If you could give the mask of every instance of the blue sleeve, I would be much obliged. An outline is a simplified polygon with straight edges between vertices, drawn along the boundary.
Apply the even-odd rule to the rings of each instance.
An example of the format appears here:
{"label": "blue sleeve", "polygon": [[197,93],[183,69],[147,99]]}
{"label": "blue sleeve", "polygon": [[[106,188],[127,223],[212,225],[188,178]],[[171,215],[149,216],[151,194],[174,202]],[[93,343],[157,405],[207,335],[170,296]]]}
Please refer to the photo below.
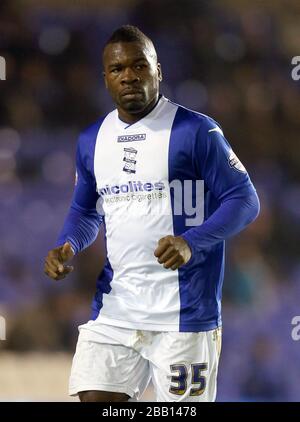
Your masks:
{"label": "blue sleeve", "polygon": [[100,225],[102,222],[102,217],[97,213],[96,204],[99,196],[96,190],[96,183],[93,168],[95,143],[95,139],[92,138],[83,133],[79,138],[77,146],[76,159],[76,179],[74,192],[70,208],[62,229],[57,241],[57,246],[64,244],[67,241],[69,241],[75,254],[89,246],[96,238],[98,234]]}
{"label": "blue sleeve", "polygon": [[238,233],[256,218],[259,212],[259,200],[254,187],[247,172],[242,164],[232,150],[229,144],[225,138],[221,129],[212,119],[208,119],[201,127],[197,135],[194,151],[194,162],[198,175],[204,182],[206,189],[210,191],[220,204],[218,208],[199,226],[187,230],[182,236],[187,242],[191,248],[193,261],[197,259],[197,255],[202,250],[210,247]]}

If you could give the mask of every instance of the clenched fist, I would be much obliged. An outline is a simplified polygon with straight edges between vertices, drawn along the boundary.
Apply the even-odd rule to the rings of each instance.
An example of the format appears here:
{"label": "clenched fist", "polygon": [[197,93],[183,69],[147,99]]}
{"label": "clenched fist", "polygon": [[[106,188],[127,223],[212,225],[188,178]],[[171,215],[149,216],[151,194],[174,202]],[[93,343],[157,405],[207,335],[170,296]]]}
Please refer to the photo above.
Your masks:
{"label": "clenched fist", "polygon": [[158,241],[158,246],[154,252],[154,255],[158,258],[158,262],[163,265],[166,269],[170,268],[173,270],[175,270],[189,261],[191,257],[191,249],[187,243],[182,237],[178,236],[177,237],[170,235],[162,238]]}
{"label": "clenched fist", "polygon": [[73,266],[63,265],[68,261],[73,258],[74,254],[72,250],[69,242],[66,242],[65,244],[49,251],[45,261],[44,273],[54,280],[60,280],[66,277],[69,273],[73,271]]}

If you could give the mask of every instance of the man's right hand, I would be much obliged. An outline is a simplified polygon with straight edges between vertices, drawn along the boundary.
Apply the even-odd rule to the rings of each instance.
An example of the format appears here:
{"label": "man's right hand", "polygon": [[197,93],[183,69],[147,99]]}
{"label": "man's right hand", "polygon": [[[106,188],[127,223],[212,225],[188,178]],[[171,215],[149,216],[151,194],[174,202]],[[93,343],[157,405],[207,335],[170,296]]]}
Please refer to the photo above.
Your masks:
{"label": "man's right hand", "polygon": [[66,277],[69,273],[73,271],[74,267],[73,266],[63,265],[68,261],[73,258],[74,254],[68,241],[64,245],[60,246],[49,251],[45,261],[44,273],[54,280],[60,280]]}

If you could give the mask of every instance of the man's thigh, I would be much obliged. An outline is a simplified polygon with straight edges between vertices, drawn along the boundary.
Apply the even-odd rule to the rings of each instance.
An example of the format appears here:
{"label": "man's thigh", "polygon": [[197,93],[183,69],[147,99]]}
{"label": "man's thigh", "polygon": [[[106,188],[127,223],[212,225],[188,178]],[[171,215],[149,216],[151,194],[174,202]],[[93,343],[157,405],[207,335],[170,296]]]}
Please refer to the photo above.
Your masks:
{"label": "man's thigh", "polygon": [[130,398],[131,397],[124,393],[119,393],[103,391],[82,391],[78,393],[81,402],[127,402]]}
{"label": "man's thigh", "polygon": [[189,333],[167,332],[156,335],[149,352],[150,366],[153,384],[155,389],[156,397],[158,401],[180,401],[191,402],[214,401],[216,396],[216,385],[218,365],[221,346],[221,328],[205,332],[193,333]]}
{"label": "man's thigh", "polygon": [[117,343],[115,338],[110,345],[107,335],[91,333],[87,330],[81,330],[79,336],[75,354],[73,360],[69,386],[69,391],[70,395],[79,395],[82,401],[119,401],[123,401],[127,396],[137,399],[142,395],[149,381],[150,376],[149,365],[147,361],[137,352],[133,349]]}

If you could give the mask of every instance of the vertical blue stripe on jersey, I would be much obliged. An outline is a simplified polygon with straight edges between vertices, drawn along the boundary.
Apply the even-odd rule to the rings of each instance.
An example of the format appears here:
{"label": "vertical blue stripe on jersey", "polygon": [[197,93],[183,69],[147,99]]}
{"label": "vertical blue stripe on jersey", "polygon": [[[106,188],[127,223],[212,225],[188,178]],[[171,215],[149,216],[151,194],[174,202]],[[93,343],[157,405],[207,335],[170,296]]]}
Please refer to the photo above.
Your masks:
{"label": "vertical blue stripe on jersey", "polygon": [[[113,278],[113,270],[107,257],[106,261],[102,271],[98,277],[96,286],[97,288],[92,305],[92,312],[91,319],[94,320],[97,318],[103,305],[103,294],[109,294],[111,290],[111,282]],[[107,251],[106,230],[104,231],[105,241],[105,247]],[[105,219],[103,216],[103,223],[105,228]]]}
{"label": "vertical blue stripe on jersey", "polygon": [[[96,287],[96,293],[92,302],[92,308],[91,319],[94,320],[96,319],[103,305],[103,294],[108,294],[111,290],[111,283],[113,276],[113,270],[107,257],[106,261],[102,271],[98,277]],[[88,143],[87,141],[85,144],[87,148],[89,148],[86,155],[88,158],[87,166],[95,178],[94,169],[94,163],[95,149],[97,140],[97,136],[100,128],[105,118],[105,116],[95,124],[90,127],[84,131],[84,135],[89,139],[93,139],[93,142]],[[104,233],[105,233],[105,219],[103,216]],[[105,248],[106,246],[106,234],[105,237]]]}
{"label": "vertical blue stripe on jersey", "polygon": [[[110,284],[113,277],[113,270],[107,257],[103,269],[99,275],[97,281],[96,289],[96,293],[92,302],[92,308],[91,319],[95,320],[99,314],[100,311],[103,305],[103,294],[108,294],[111,290]],[[95,173],[94,169],[94,165],[95,151],[98,133],[101,126],[106,116],[101,118],[97,123],[89,127],[83,132],[83,136],[86,136],[90,142],[86,142],[84,146],[88,149],[85,151],[87,159],[86,165],[87,167],[94,177],[96,183]],[[103,224],[105,230],[105,219],[103,216]],[[105,249],[106,247],[106,234],[105,236]]]}
{"label": "vertical blue stripe on jersey", "polygon": [[[224,241],[217,245],[209,251],[203,251],[202,257],[194,264],[189,266],[189,264],[178,269],[180,305],[179,331],[186,331],[191,332],[206,331],[214,328],[221,324],[220,313],[220,305],[222,281],[224,268]],[[178,107],[172,127],[170,138],[168,163],[169,173],[169,182],[176,180],[180,180],[183,184],[185,180],[195,180],[199,179],[190,157],[193,157],[193,146],[196,139],[196,133],[199,126],[199,116],[182,107]],[[184,195],[182,194],[182,215],[175,215],[174,210],[174,189],[170,190],[172,211],[174,236],[178,236],[192,227],[186,225],[186,218],[192,217],[184,213]],[[205,197],[205,219],[211,214],[212,208],[216,206],[214,198],[210,198],[210,192],[206,192]],[[195,185],[193,185],[192,196],[192,200],[193,206],[195,206],[196,194]],[[204,328],[199,329],[200,326]]]}

